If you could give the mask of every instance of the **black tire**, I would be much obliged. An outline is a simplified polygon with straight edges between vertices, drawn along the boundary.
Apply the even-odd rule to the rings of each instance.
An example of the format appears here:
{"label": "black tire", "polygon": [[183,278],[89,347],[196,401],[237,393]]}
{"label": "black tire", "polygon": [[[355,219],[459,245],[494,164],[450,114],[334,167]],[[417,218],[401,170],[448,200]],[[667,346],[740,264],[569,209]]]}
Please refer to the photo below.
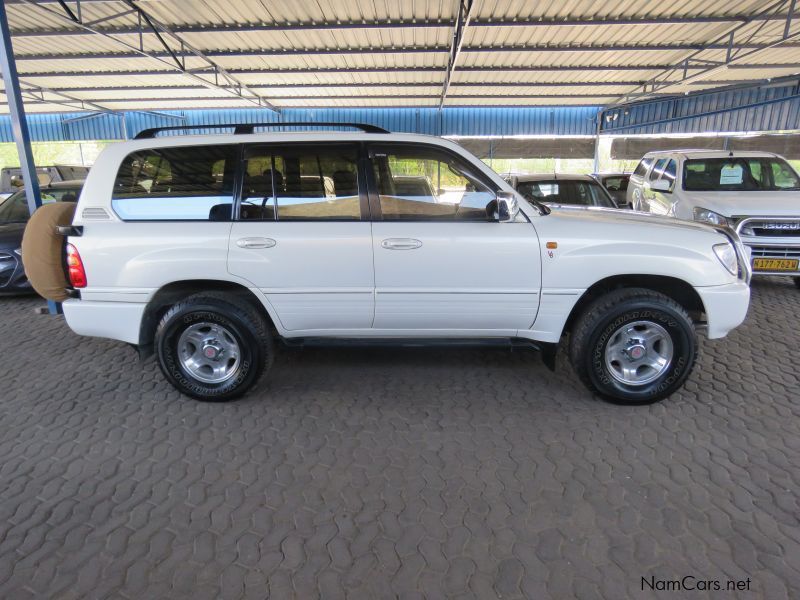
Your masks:
{"label": "black tire", "polygon": [[[658,292],[641,288],[628,288],[610,292],[592,302],[579,317],[572,331],[569,352],[571,362],[579,377],[586,387],[612,403],[632,405],[650,404],[668,396],[681,387],[693,368],[697,355],[697,337],[692,321],[684,308],[672,299]],[[629,385],[617,379],[606,364],[606,348],[616,334],[623,326],[638,322],[651,323],[667,333],[672,345],[672,358],[654,380],[641,384]]]}
{"label": "black tire", "polygon": [[799,290],[800,288],[800,277],[794,277],[793,280],[795,285]]}
{"label": "black tire", "polygon": [[[205,292],[190,296],[171,307],[161,319],[155,334],[155,344],[160,368],[172,385],[182,393],[198,400],[212,402],[225,402],[240,397],[256,384],[273,360],[273,346],[268,324],[260,312],[248,303],[230,294],[211,292]],[[234,361],[225,381],[211,382],[201,380],[186,367],[180,356],[179,343],[183,334],[193,326],[203,331],[204,324],[220,327],[226,334],[226,338],[238,344],[238,362]]]}

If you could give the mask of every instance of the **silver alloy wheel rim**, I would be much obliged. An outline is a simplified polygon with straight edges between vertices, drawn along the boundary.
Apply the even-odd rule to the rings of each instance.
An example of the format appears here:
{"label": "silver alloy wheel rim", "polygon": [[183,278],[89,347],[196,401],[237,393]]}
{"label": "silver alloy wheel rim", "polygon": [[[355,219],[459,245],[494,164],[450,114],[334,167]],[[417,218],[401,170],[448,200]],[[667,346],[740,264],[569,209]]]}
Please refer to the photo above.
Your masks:
{"label": "silver alloy wheel rim", "polygon": [[642,386],[654,381],[667,370],[672,361],[674,349],[671,337],[663,327],[650,321],[635,321],[624,325],[616,330],[609,338],[605,348],[605,364],[610,375],[621,383],[632,386]]}
{"label": "silver alloy wheel rim", "polygon": [[206,322],[199,322],[188,327],[181,335],[178,342],[178,349],[179,357],[183,366],[190,375],[200,381],[210,384],[219,384],[231,378],[237,371],[241,361],[239,345],[229,330],[218,324]]}

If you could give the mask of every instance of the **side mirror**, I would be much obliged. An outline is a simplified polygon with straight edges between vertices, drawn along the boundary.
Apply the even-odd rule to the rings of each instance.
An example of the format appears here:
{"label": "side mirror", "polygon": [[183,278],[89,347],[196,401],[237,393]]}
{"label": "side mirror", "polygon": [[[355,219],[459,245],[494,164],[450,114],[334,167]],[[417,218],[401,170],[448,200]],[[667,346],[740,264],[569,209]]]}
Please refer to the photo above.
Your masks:
{"label": "side mirror", "polygon": [[659,179],[651,182],[650,185],[651,189],[655,191],[665,192],[668,193],[672,191],[673,182],[665,179]]}
{"label": "side mirror", "polygon": [[493,208],[492,215],[494,221],[501,222],[514,222],[519,211],[519,205],[515,194],[511,192],[501,190],[496,193],[496,200],[489,204]]}

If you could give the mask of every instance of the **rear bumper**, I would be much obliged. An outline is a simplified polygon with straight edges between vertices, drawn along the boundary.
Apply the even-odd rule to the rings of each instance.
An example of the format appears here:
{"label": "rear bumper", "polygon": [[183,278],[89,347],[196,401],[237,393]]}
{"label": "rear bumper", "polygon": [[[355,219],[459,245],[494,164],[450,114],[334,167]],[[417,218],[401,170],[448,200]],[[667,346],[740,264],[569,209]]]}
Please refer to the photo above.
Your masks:
{"label": "rear bumper", "polygon": [[750,297],[750,288],[744,281],[719,286],[701,287],[695,288],[702,300],[707,318],[708,326],[707,332],[708,338],[713,339],[724,337],[732,330],[744,322],[748,309]]}
{"label": "rear bumper", "polygon": [[63,302],[63,312],[68,325],[76,333],[80,335],[109,338],[138,345],[140,332],[141,321],[146,307],[146,303],[113,302],[93,301],[70,299]]}

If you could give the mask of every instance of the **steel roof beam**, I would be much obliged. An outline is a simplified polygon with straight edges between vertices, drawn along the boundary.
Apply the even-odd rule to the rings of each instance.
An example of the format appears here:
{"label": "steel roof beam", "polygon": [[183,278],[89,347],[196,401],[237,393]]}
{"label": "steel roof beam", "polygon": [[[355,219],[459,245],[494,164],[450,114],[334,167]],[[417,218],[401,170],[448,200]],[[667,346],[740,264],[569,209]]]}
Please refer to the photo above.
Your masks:
{"label": "steel roof beam", "polygon": [[[790,34],[796,0],[778,0],[749,19],[704,45],[678,63],[664,70],[631,92],[617,99],[612,106],[628,103],[634,100],[638,102],[657,93],[662,94],[671,88],[706,79],[724,70],[746,58],[751,58],[764,51],[778,46],[789,47],[798,47],[798,43],[790,41],[800,37],[800,31]],[[786,21],[781,37],[765,44],[752,44],[752,40],[760,31],[766,22],[762,18],[769,15],[782,18]],[[701,53],[724,46],[725,56],[724,61],[709,61],[700,57]],[[747,31],[747,26],[757,21],[757,17],[762,21],[755,30]]]}
{"label": "steel roof beam", "polygon": [[[579,81],[577,82],[451,82],[451,88],[494,87],[502,88],[511,87],[525,87],[529,88],[552,87],[613,87],[637,85],[642,81],[621,81],[617,82],[603,81]],[[288,89],[341,88],[349,89],[370,88],[437,87],[441,85],[437,80],[428,82],[385,82],[364,84],[364,83],[326,83],[268,84],[256,84],[253,88]],[[172,90],[193,89],[204,89],[201,85],[122,85],[120,86],[61,86],[58,90],[68,92],[120,91]]]}
{"label": "steel roof beam", "polygon": [[[399,99],[440,99],[440,94],[394,94],[386,96],[378,95],[365,95],[334,95],[312,96],[276,96],[273,100],[284,101],[348,100],[376,100]],[[104,102],[119,104],[134,103],[157,104],[161,102],[182,102],[215,101],[224,102],[227,98],[202,96],[185,97],[180,95],[175,97],[103,99]],[[506,98],[521,99],[553,99],[584,98],[614,98],[617,94],[598,93],[596,94],[516,94],[503,96]],[[459,94],[450,97],[457,99],[462,98],[477,99],[497,99],[497,94]],[[48,102],[48,100],[40,100],[39,102]]]}
{"label": "steel roof beam", "polygon": [[444,104],[455,68],[462,49],[464,34],[470,23],[473,8],[475,4],[473,0],[460,0],[459,5],[459,10],[453,33],[451,46],[449,54],[439,106],[440,110]]}
{"label": "steel roof beam", "polygon": [[[602,45],[588,46],[566,45],[559,46],[547,45],[536,45],[520,46],[510,45],[481,47],[477,46],[462,47],[460,53],[591,53],[614,52],[649,52],[727,50],[730,44],[688,44],[674,43],[661,45]],[[342,48],[247,49],[243,50],[204,50],[203,54],[205,58],[272,57],[291,56],[389,54],[431,54],[450,53],[452,49],[444,46],[416,47],[387,47]],[[110,52],[46,54],[17,54],[17,61],[28,61],[130,59],[144,57],[163,61],[174,58],[170,52],[145,52],[137,49],[133,52]],[[763,50],[767,47],[762,44],[746,43],[737,47],[743,50]],[[784,47],[800,47],[800,43],[784,43]],[[183,74],[192,75],[188,70],[182,70]],[[181,55],[185,59],[194,56]]]}
{"label": "steel roof beam", "polygon": [[[441,67],[433,66],[399,66],[397,67],[374,67],[352,68],[351,67],[284,69],[229,69],[230,73],[238,75],[247,74],[258,75],[347,74],[386,73],[402,72],[407,73],[441,73]],[[594,65],[544,66],[460,66],[458,71],[465,72],[615,72],[638,71],[659,71],[671,66],[658,63],[654,65],[645,64],[641,65],[627,65],[605,66]],[[142,70],[101,71],[50,71],[28,72],[23,75],[27,78],[71,77],[78,75],[82,78],[89,77],[122,77],[135,75],[156,76],[172,74],[168,71]],[[733,64],[727,68],[733,70],[797,69],[797,63],[763,63],[759,64]],[[201,75],[207,73],[196,69],[195,74]],[[702,67],[690,67],[695,70]]]}
{"label": "steel roof beam", "polygon": [[[26,4],[33,6],[71,25],[102,36],[132,51],[126,55],[133,57],[142,57],[155,60],[170,69],[195,80],[203,86],[223,91],[261,107],[280,112],[270,102],[253,92],[227,71],[209,58],[206,54],[190,45],[164,25],[154,19],[131,0],[117,0],[131,10],[135,10],[139,19],[138,44],[128,43],[83,21],[79,2],[77,12],[70,11],[64,12],[43,6],[40,0],[20,0]],[[186,58],[198,59],[203,62],[205,68],[211,71],[213,81],[199,77],[186,67]],[[154,35],[162,44],[165,51],[161,53],[150,52],[144,48],[143,37],[145,30]],[[17,55],[17,60],[24,60],[24,55]],[[63,2],[59,2],[59,6],[66,7]],[[172,44],[167,43],[166,38],[170,40]],[[87,58],[86,54],[79,57]]]}
{"label": "steel roof beam", "polygon": [[[68,105],[79,110],[91,110],[106,113],[114,113],[114,111],[98,104],[93,101],[79,98],[72,96],[64,91],[33,85],[19,78],[22,94],[28,98],[36,102],[50,102],[60,104]],[[56,99],[44,97],[46,94],[57,97]]]}
{"label": "steel roof beam", "polygon": [[[450,19],[397,19],[388,21],[370,21],[300,22],[214,24],[201,24],[177,25],[170,28],[176,34],[211,33],[240,33],[310,31],[330,31],[360,29],[439,28],[454,28],[457,22]],[[473,27],[584,27],[673,25],[742,23],[747,22],[747,17],[734,15],[712,15],[708,16],[652,18],[647,17],[612,19],[575,18],[559,20],[553,19],[483,19],[473,18],[469,25]],[[75,29],[49,29],[14,31],[14,37],[32,37],[89,35],[85,30]],[[103,29],[104,34],[138,34],[138,29],[125,26],[116,28],[110,27]],[[766,15],[755,17],[758,21],[784,20],[785,16]],[[122,15],[111,15],[95,22],[108,21]],[[48,4],[41,0],[37,0],[37,4]],[[26,0],[19,0],[15,3],[21,3]]]}

